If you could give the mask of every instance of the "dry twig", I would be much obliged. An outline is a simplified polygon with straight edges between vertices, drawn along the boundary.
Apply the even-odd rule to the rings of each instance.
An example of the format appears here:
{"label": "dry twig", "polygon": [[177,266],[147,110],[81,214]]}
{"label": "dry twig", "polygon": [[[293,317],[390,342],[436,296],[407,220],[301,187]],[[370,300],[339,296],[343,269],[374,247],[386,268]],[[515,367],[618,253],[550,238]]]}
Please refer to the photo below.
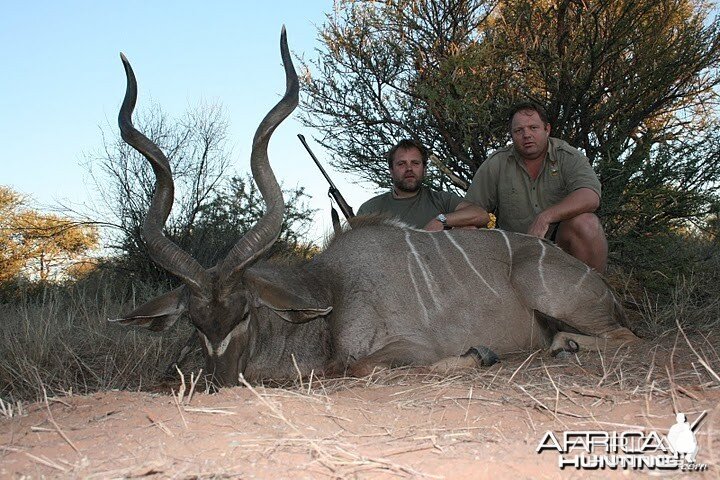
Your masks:
{"label": "dry twig", "polygon": [[80,453],[78,449],[74,444],[67,436],[64,432],[56,422],[53,416],[50,408],[46,390],[44,386],[42,388],[44,396],[45,405],[48,413],[48,419],[55,428],[57,432],[71,447],[76,453]]}
{"label": "dry twig", "polygon": [[688,346],[691,350],[696,356],[699,362],[716,381],[720,383],[720,377],[711,367],[707,362],[695,349],[689,340],[682,327],[679,321],[679,317],[676,317],[676,323],[680,332],[683,336]]}

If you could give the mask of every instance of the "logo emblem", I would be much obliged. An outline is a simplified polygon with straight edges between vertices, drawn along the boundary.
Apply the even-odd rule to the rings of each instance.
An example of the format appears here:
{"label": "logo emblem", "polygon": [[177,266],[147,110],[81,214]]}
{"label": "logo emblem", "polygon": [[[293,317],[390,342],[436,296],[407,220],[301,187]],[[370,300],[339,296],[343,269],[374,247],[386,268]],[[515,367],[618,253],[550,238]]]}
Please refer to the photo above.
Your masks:
{"label": "logo emblem", "polygon": [[695,459],[698,451],[698,446],[694,430],[706,414],[706,410],[694,421],[692,425],[689,424],[684,413],[677,413],[676,418],[677,423],[670,428],[667,437],[668,442],[673,451],[679,455],[684,455],[685,460],[689,463],[695,463]]}
{"label": "logo emblem", "polygon": [[540,455],[548,450],[557,452],[558,467],[562,470],[568,468],[588,470],[676,470],[684,472],[701,472],[707,470],[708,465],[695,463],[699,448],[696,436],[696,432],[708,411],[703,411],[691,424],[684,413],[676,413],[676,422],[665,435],[655,430],[634,429],[623,431],[583,430],[558,432],[547,431],[538,444],[536,451]]}

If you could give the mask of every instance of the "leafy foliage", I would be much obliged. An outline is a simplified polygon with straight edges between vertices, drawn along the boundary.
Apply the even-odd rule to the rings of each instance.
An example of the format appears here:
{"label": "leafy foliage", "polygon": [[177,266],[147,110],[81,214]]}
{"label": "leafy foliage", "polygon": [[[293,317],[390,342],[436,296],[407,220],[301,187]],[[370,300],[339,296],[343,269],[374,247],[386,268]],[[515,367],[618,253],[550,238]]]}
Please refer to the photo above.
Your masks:
{"label": "leafy foliage", "polygon": [[15,277],[20,271],[24,263],[22,248],[15,235],[14,220],[17,211],[21,204],[20,196],[9,188],[5,187],[0,187],[0,283],[3,283]]}
{"label": "leafy foliage", "polygon": [[70,269],[76,261],[80,260],[91,250],[97,247],[99,238],[97,230],[94,226],[81,224],[54,214],[46,214],[27,208],[19,195],[8,188],[0,186],[0,284],[16,278],[22,274],[43,281],[59,278],[64,274],[78,272]]}
{"label": "leafy foliage", "polygon": [[[207,266],[213,265],[226,256],[235,243],[261,218],[265,210],[265,204],[256,185],[249,174],[244,177],[232,177],[229,182],[215,193],[211,201],[200,209],[197,221],[187,236],[178,239],[181,246],[192,253],[203,264]],[[310,219],[313,212],[306,203],[306,195],[302,187],[297,189],[283,191],[286,205],[281,234],[277,244],[271,253],[289,249],[301,254],[312,246],[304,244],[303,236],[308,232]]]}
{"label": "leafy foliage", "polygon": [[[345,160],[337,166],[384,186],[389,184],[383,155],[400,137],[412,137],[420,140],[443,159],[451,158],[453,149],[459,153],[473,136],[461,130],[449,131],[475,122],[463,109],[470,110],[472,106],[456,102],[437,86],[453,88],[458,77],[451,63],[482,57],[480,28],[486,21],[494,3],[446,1],[399,1],[382,4],[375,2],[342,2],[337,17],[331,17],[320,33],[320,39],[326,46],[312,66],[319,75],[306,78],[307,99],[304,105],[304,123],[319,129],[325,135],[319,142]],[[450,169],[466,182],[472,178],[472,172],[465,172],[460,168]],[[440,186],[447,182],[447,178],[431,173],[429,181]],[[457,108],[450,111],[440,105],[442,101]],[[484,108],[481,96],[473,104]],[[477,116],[481,110],[474,110],[472,116]],[[458,162],[467,161],[467,158],[458,158]]]}
{"label": "leafy foliage", "polygon": [[[335,166],[386,187],[388,178],[383,154],[401,137],[413,137],[425,143],[436,156],[426,182],[437,188],[464,191],[481,163],[496,149],[508,143],[507,109],[518,101],[533,100],[547,107],[554,135],[584,150],[604,185],[600,215],[610,238],[613,263],[630,269],[639,259],[632,241],[674,236],[691,225],[703,231],[718,210],[717,187],[720,183],[720,147],[717,88],[720,83],[720,21],[711,19],[709,5],[702,0],[619,0],[615,2],[559,0],[399,0],[387,2],[340,1],[319,33],[324,46],[307,67],[304,123],[322,131],[321,143],[343,160]],[[643,257],[643,268],[653,268],[652,258]]]}

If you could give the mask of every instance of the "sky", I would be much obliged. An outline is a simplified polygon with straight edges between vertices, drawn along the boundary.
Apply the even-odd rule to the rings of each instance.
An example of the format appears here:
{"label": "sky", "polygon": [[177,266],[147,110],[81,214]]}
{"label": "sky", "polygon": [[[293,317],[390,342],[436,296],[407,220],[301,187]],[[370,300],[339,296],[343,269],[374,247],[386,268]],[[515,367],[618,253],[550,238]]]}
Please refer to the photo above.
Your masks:
{"label": "sky", "polygon": [[[0,166],[0,183],[28,197],[32,205],[45,211],[67,203],[79,210],[98,202],[86,164],[86,155],[102,146],[101,128],[116,128],[117,113],[125,91],[125,77],[118,53],[123,51],[133,65],[139,84],[138,110],[155,101],[171,116],[178,116],[201,101],[221,104],[230,124],[230,144],[233,149],[233,174],[248,172],[252,135],[266,112],[280,99],[285,86],[278,41],[283,23],[287,29],[291,53],[307,60],[316,57],[315,49],[320,48],[317,31],[333,8],[332,0],[278,0],[259,2],[221,1],[62,1],[39,0],[6,4],[0,17]],[[330,168],[331,157],[313,140],[320,133],[302,126],[296,113],[274,132],[268,153],[275,172],[285,188],[303,187],[313,197],[309,206],[320,209],[313,222],[311,240],[318,241],[331,227],[326,183],[295,135],[302,132],[350,205],[356,210],[361,203],[379,191],[375,186]]]}

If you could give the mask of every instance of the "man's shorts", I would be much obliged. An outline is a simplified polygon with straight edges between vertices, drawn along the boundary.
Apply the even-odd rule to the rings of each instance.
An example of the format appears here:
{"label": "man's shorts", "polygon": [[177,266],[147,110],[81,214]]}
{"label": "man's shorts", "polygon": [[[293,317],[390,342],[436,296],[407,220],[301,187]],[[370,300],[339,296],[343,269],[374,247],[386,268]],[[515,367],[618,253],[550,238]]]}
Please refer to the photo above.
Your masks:
{"label": "man's shorts", "polygon": [[559,221],[558,223],[554,223],[549,225],[548,231],[544,237],[554,243],[556,243],[557,233],[559,229]]}

